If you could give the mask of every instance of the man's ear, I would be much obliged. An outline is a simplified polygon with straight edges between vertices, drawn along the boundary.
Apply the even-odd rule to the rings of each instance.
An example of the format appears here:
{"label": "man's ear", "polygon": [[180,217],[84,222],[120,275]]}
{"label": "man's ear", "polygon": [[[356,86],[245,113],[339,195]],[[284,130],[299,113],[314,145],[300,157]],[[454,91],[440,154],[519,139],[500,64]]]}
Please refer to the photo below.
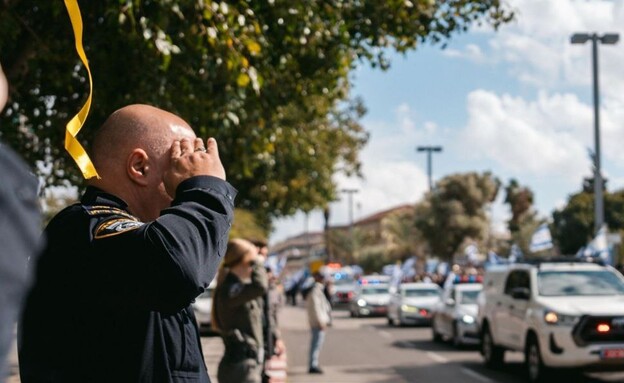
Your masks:
{"label": "man's ear", "polygon": [[127,166],[126,170],[129,177],[132,181],[145,187],[148,183],[148,175],[150,171],[149,162],[149,158],[146,152],[142,149],[134,149],[128,157]]}

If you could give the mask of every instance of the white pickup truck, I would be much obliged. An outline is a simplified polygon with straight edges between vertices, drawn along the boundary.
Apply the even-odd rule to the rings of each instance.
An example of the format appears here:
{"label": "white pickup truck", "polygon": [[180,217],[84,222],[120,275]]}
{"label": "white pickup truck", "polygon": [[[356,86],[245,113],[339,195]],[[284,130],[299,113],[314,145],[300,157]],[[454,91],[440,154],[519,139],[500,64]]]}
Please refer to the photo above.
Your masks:
{"label": "white pickup truck", "polygon": [[558,370],[565,368],[576,368],[600,370],[624,370],[624,278],[613,268],[592,263],[567,261],[563,262],[544,262],[533,264],[517,264],[488,271],[485,277],[483,291],[479,298],[478,322],[480,326],[482,348],[481,352],[488,367],[498,367],[503,363],[505,350],[524,351],[527,374],[530,381],[543,381]]}

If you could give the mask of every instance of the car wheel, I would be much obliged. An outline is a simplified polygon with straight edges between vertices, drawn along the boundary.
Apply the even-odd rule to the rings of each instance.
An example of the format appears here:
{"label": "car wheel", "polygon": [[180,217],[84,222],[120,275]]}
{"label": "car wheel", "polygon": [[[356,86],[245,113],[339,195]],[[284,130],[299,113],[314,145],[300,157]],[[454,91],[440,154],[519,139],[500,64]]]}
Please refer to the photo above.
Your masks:
{"label": "car wheel", "polygon": [[442,342],[443,338],[441,334],[437,331],[436,327],[436,323],[435,316],[432,319],[432,326],[431,324],[432,332],[432,337],[434,342]]}
{"label": "car wheel", "polygon": [[493,338],[490,331],[487,325],[484,329],[482,334],[481,345],[481,352],[484,358],[486,366],[493,369],[501,367],[503,363],[505,350],[501,347],[494,344]]}
{"label": "car wheel", "polygon": [[548,374],[548,370],[546,366],[544,366],[541,355],[537,338],[532,334],[528,339],[525,352],[525,364],[528,378],[530,382],[541,382],[545,381]]}
{"label": "car wheel", "polygon": [[457,348],[461,348],[463,345],[463,344],[459,335],[459,327],[458,329],[459,324],[456,322],[454,322],[453,325],[453,333],[452,342],[453,346]]}
{"label": "car wheel", "polygon": [[388,326],[392,326],[394,325],[394,321],[389,315],[387,318],[387,324]]}

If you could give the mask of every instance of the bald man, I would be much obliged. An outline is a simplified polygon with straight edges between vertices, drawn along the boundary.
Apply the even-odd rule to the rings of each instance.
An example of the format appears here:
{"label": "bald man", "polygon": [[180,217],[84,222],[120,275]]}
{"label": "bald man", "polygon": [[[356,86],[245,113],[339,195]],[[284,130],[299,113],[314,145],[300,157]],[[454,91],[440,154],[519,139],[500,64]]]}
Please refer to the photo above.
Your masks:
{"label": "bald man", "polygon": [[47,226],[48,245],[38,265],[36,284],[28,300],[22,322],[22,340],[20,348],[20,369],[22,382],[209,382],[202,354],[199,333],[190,303],[210,284],[225,251],[233,213],[233,200],[236,192],[225,180],[225,171],[220,161],[216,141],[211,138],[204,144],[184,120],[168,112],[145,105],[132,105],[114,112],[96,134],[91,153],[101,179],[91,180],[80,202],[61,211]]}

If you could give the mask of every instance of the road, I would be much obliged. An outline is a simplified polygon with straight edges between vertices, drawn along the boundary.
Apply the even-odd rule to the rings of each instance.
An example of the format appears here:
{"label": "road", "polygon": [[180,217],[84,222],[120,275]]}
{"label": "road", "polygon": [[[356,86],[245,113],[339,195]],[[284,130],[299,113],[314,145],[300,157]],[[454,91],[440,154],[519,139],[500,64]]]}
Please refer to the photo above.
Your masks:
{"label": "road", "polygon": [[[329,329],[320,359],[325,375],[308,375],[307,370],[307,355],[310,336],[304,307],[289,307],[282,308],[280,315],[280,328],[288,350],[288,383],[405,383],[409,382],[428,383],[460,382],[464,383],[523,382],[523,356],[518,353],[506,353],[507,364],[503,370],[493,371],[484,367],[479,353],[476,348],[455,349],[451,345],[432,342],[430,327],[388,327],[385,318],[349,318],[347,311],[334,311],[334,326]],[[222,354],[223,346],[219,337],[202,337],[203,349],[210,376],[216,382],[217,366]],[[583,377],[567,376],[555,376],[553,382],[624,382],[624,374],[609,373]],[[9,359],[12,373],[7,383],[19,383],[17,372],[17,359],[15,349]]]}
{"label": "road", "polygon": [[[486,383],[493,382],[526,382],[523,378],[523,354],[507,352],[506,357],[507,364],[502,371],[493,371],[484,367],[480,354],[476,348],[455,349],[451,345],[434,343],[431,338],[431,330],[427,327],[388,327],[385,318],[349,318],[347,311],[334,311],[334,326],[329,330],[320,360],[322,367],[326,373],[321,376],[307,374],[307,355],[309,336],[304,308],[285,307],[280,315],[282,331],[288,349],[289,377],[288,381],[292,383],[323,382],[369,382],[373,383],[444,382]],[[552,381],[562,381],[611,382],[624,381],[624,374],[609,373],[582,378],[571,376],[561,377]]]}

